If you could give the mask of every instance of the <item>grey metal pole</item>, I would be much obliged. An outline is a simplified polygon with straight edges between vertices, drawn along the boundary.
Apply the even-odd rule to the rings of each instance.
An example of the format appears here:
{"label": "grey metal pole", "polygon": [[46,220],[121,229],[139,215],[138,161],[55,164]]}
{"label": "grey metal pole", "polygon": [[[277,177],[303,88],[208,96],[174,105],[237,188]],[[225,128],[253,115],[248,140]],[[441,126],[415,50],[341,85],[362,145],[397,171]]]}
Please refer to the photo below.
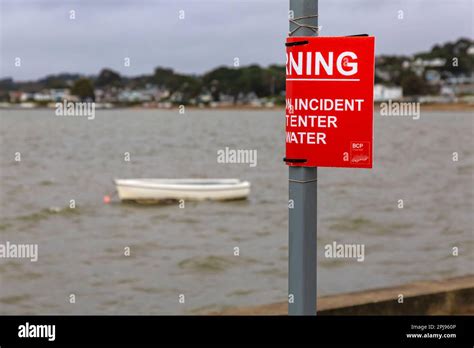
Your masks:
{"label": "grey metal pole", "polygon": [[[289,205],[289,294],[288,315],[316,315],[316,306],[317,278],[316,274],[317,258],[316,252],[317,232],[317,167],[293,167],[289,166],[289,199],[294,203]],[[301,17],[313,16],[318,14],[318,0],[290,0],[290,11],[292,11],[293,17],[298,23],[314,26],[318,26],[318,17],[313,17],[297,19]],[[294,32],[292,36],[315,36],[318,34],[309,28],[302,27],[290,22],[290,33]]]}

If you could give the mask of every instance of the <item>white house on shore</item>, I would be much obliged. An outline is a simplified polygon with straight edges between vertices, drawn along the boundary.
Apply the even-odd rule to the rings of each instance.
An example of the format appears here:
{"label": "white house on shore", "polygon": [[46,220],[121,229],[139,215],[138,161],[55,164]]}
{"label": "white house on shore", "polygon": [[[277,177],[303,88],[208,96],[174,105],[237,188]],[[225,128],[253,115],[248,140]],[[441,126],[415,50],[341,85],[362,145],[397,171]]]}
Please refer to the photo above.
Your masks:
{"label": "white house on shore", "polygon": [[376,84],[374,87],[374,101],[379,102],[379,101],[396,100],[400,100],[403,96],[403,91],[402,87],[394,86],[387,86],[380,84]]}

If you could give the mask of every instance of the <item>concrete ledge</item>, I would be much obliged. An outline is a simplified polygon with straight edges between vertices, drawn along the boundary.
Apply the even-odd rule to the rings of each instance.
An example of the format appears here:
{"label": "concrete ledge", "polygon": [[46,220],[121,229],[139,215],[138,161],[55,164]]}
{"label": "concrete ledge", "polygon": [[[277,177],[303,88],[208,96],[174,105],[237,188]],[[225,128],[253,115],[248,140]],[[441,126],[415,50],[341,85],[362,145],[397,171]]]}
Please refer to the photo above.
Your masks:
{"label": "concrete ledge", "polygon": [[[427,281],[411,283],[399,286],[322,297],[317,299],[318,315],[465,315],[474,313],[474,274],[440,281]],[[211,314],[218,315],[287,315],[287,304],[283,302],[253,307],[232,308]],[[398,303],[398,297],[401,293],[403,297],[403,303]]]}

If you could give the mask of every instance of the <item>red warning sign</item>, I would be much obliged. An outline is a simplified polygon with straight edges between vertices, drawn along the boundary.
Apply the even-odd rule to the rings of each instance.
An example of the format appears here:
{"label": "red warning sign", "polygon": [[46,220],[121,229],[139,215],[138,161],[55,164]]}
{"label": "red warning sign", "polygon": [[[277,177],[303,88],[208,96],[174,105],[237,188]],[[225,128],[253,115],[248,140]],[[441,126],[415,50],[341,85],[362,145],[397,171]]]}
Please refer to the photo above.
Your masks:
{"label": "red warning sign", "polygon": [[287,37],[286,71],[286,163],[291,166],[307,166],[372,168],[373,118],[374,52],[375,37],[360,36],[356,37]]}

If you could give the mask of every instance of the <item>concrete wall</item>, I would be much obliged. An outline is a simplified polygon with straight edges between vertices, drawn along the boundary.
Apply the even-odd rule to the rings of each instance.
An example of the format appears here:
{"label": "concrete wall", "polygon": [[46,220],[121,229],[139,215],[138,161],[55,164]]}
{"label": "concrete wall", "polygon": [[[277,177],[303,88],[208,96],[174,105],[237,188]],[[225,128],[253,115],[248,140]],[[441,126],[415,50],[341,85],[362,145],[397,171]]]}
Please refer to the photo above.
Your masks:
{"label": "concrete wall", "polygon": [[[466,276],[437,281],[416,282],[400,286],[322,297],[317,299],[318,315],[461,315],[474,314],[474,275]],[[222,315],[287,315],[287,303],[275,303],[261,306],[229,309],[213,314]],[[403,303],[399,302],[399,295],[403,295]]]}

